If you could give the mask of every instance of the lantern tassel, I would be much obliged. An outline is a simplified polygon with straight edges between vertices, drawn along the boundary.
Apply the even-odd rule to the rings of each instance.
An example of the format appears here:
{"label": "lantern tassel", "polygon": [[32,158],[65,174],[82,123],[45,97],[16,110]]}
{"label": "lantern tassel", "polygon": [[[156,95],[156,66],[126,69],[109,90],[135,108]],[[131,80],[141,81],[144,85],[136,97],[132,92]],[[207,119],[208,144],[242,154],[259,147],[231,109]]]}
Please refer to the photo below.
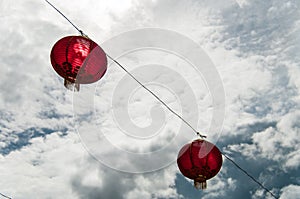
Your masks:
{"label": "lantern tassel", "polygon": [[203,190],[207,188],[207,184],[206,181],[198,181],[194,180],[194,187],[199,190],[199,189]]}
{"label": "lantern tassel", "polygon": [[69,90],[78,92],[80,88],[80,84],[71,82],[66,79],[64,79],[64,86]]}

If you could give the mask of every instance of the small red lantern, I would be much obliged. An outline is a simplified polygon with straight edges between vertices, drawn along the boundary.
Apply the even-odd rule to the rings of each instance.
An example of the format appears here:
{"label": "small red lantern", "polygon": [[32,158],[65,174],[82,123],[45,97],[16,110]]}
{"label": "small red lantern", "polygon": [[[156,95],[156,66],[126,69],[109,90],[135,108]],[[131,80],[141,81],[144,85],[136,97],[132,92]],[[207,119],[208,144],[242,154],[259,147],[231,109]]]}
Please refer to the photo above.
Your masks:
{"label": "small red lantern", "polygon": [[51,59],[51,63],[54,69],[60,76],[64,78],[64,86],[72,91],[74,87],[78,92],[79,88],[79,84],[87,84],[92,83],[97,81],[105,74],[107,67],[107,60],[105,52],[93,41],[86,37],[80,36],[68,36],[63,38],[56,42],[52,49],[50,57]]}
{"label": "small red lantern", "polygon": [[178,155],[177,162],[179,168],[182,174],[187,177],[194,180],[194,186],[198,189],[206,189],[206,180],[207,180],[213,177],[218,173],[221,168],[222,164],[222,157],[221,153],[217,147],[211,143],[201,139],[192,141],[194,142],[187,144],[182,147]]}

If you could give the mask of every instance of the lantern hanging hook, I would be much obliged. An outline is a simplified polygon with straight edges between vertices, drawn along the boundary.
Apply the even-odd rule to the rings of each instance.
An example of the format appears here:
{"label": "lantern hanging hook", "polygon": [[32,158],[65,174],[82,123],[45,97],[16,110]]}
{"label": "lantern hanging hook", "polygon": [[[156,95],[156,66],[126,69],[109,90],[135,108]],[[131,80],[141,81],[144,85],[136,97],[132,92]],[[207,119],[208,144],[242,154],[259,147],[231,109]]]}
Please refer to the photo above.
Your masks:
{"label": "lantern hanging hook", "polygon": [[79,30],[79,33],[82,35],[80,36],[84,36],[84,34],[82,30]]}
{"label": "lantern hanging hook", "polygon": [[88,39],[91,39],[87,36],[89,35],[87,35],[81,30],[79,30],[79,34],[80,33],[82,37],[84,37]]}
{"label": "lantern hanging hook", "polygon": [[199,134],[201,133],[197,131],[196,133],[198,137],[199,136],[202,140],[203,139],[208,137],[205,135]]}

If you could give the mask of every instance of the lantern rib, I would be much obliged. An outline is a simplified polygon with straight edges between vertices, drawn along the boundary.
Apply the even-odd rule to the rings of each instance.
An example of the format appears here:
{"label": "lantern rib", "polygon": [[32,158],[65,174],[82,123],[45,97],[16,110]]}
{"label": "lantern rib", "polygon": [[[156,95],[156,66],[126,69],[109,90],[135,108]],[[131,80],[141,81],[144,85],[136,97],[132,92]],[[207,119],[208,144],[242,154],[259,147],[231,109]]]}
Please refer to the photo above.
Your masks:
{"label": "lantern rib", "polygon": [[[146,90],[151,94],[160,102],[170,111],[180,119],[196,133],[196,135],[203,139],[204,138],[206,138],[206,136],[199,134],[201,133],[194,128],[182,117],[173,110],[164,102],[154,93],[148,88],[143,84],[133,75],[122,65],[116,60],[107,54],[106,54],[109,58],[119,66],[131,77]],[[227,159],[234,165],[251,179],[273,197],[276,199],[280,199],[276,196],[267,188],[261,183],[257,180],[245,170],[238,165],[235,161],[230,158],[225,154],[221,151],[220,151],[223,156]],[[89,38],[86,34],[84,34],[82,30],[81,30],[76,26],[59,10],[52,4],[47,0],[44,0],[52,7],[70,23],[82,36]],[[3,195],[4,197],[6,196],[4,195]],[[1,196],[1,192],[0,194]]]}
{"label": "lantern rib", "polygon": [[194,142],[193,141],[189,147],[189,158],[191,162],[192,166],[192,169],[196,168],[195,167],[192,157],[192,147]]}
{"label": "lantern rib", "polygon": [[66,56],[66,62],[68,62],[68,53],[71,41],[72,41],[73,37],[71,37],[68,42],[66,46],[66,54],[65,52]]}

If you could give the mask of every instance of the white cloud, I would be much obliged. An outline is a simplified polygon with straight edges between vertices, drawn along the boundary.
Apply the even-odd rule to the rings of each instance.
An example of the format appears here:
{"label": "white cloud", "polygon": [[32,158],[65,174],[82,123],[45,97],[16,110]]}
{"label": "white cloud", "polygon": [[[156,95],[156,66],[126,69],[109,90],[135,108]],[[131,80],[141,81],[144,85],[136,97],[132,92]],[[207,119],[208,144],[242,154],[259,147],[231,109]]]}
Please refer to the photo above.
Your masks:
{"label": "white cloud", "polygon": [[297,185],[291,185],[287,186],[281,189],[282,194],[281,195],[280,199],[286,199],[295,198],[299,197],[300,191],[300,187]]}
{"label": "white cloud", "polygon": [[1,192],[5,193],[13,198],[57,198],[61,197],[68,198],[73,198],[77,196],[73,194],[70,184],[71,177],[78,172],[78,165],[80,161],[85,153],[83,148],[76,134],[72,133],[62,139],[57,132],[54,134],[46,136],[45,139],[41,138],[35,138],[30,141],[30,145],[25,147],[21,150],[12,152],[6,156],[0,156],[1,168],[0,166],[1,174],[1,179],[3,179],[0,184],[1,188]]}

